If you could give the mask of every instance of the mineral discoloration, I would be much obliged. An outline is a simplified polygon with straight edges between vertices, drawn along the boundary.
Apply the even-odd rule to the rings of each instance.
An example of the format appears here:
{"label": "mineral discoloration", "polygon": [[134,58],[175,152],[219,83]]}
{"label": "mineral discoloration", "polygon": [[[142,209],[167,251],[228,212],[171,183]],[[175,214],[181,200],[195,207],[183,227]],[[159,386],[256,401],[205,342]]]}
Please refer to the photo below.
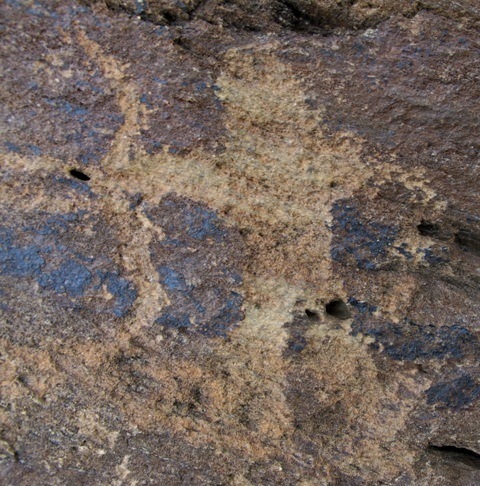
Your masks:
{"label": "mineral discoloration", "polygon": [[163,231],[164,239],[155,238],[150,245],[152,262],[157,268],[160,282],[165,289],[170,302],[155,323],[167,328],[188,329],[195,329],[204,334],[226,336],[243,318],[242,306],[243,298],[239,292],[242,281],[242,238],[238,232],[226,227],[216,214],[203,205],[170,194],[162,199],[157,207],[145,209],[149,219]]}
{"label": "mineral discoloration", "polygon": [[[395,227],[379,223],[362,221],[359,211],[354,207],[348,205],[348,202],[344,203],[336,202],[332,210],[334,219],[333,224],[331,229],[335,236],[332,245],[331,255],[334,261],[338,261],[349,265],[349,257],[358,268],[368,270],[376,270],[385,266],[388,261],[387,253],[389,249],[393,244],[396,238],[398,231]],[[405,252],[408,259],[409,254]]]}
{"label": "mineral discoloration", "polygon": [[7,1],[0,6],[3,25],[0,130],[2,224],[0,231],[0,476],[5,484],[70,484],[100,482],[107,484],[475,484],[479,470],[461,456],[479,453],[480,375],[478,368],[479,256],[478,176],[479,10],[475,0],[381,1],[280,0],[244,1]]}
{"label": "mineral discoloration", "polygon": [[476,383],[469,374],[464,374],[464,375],[450,381],[438,383],[426,390],[427,400],[427,404],[436,404],[441,407],[445,407],[453,409],[460,409],[473,405],[480,397],[480,384]]}
{"label": "mineral discoloration", "polygon": [[[59,329],[54,326],[46,332],[54,335],[59,331],[62,335],[66,332],[75,335],[98,313],[107,313],[120,318],[125,316],[132,308],[137,296],[137,291],[131,279],[126,278],[124,270],[115,264],[115,257],[108,246],[114,237],[112,230],[100,220],[84,211],[53,214],[41,213],[11,214],[9,218],[13,227],[6,226],[2,228],[0,273],[4,290],[4,317],[9,324],[3,329],[3,333],[25,337],[36,340],[42,336],[34,335],[36,329],[45,332],[42,323],[15,325],[15,316],[19,309],[14,310],[18,303],[18,293],[21,289],[33,300],[29,306],[34,315],[38,312],[42,315],[41,305],[36,302],[40,298],[50,302],[55,312],[62,308],[66,310],[86,313],[84,325],[79,319],[78,330],[74,325]],[[15,287],[11,288],[6,284],[12,276],[16,278]],[[20,223],[24,219],[25,225],[15,228],[15,222]]]}
{"label": "mineral discoloration", "polygon": [[466,329],[457,325],[437,327],[433,325],[419,325],[407,319],[398,324],[394,324],[386,322],[378,322],[373,322],[365,323],[356,323],[351,327],[354,334],[359,332],[374,337],[377,343],[374,347],[378,350],[381,343],[383,352],[392,358],[398,360],[414,361],[420,359],[442,359],[453,358],[460,360],[469,351],[474,352],[478,345],[476,336]]}

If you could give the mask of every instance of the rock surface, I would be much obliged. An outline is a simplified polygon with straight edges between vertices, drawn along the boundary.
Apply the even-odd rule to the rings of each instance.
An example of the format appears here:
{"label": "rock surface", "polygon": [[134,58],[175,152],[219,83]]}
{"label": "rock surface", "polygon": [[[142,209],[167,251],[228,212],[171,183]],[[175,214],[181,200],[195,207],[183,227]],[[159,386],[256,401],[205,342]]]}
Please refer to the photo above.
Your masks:
{"label": "rock surface", "polygon": [[150,484],[163,485],[471,485],[480,484],[480,376],[479,368],[480,264],[479,162],[480,158],[480,10],[477,0],[204,0],[101,0],[5,0],[0,3],[1,42],[0,103],[1,216],[0,237],[0,479],[4,485]]}

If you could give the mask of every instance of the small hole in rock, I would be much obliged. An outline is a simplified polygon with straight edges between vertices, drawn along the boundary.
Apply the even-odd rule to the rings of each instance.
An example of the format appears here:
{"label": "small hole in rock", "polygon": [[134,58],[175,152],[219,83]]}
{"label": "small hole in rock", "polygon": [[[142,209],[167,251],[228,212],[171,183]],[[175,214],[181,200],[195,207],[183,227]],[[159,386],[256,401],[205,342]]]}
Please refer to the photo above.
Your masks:
{"label": "small hole in rock", "polygon": [[335,188],[338,187],[339,184],[337,184],[339,183],[335,181],[331,181],[329,184],[330,189],[331,188]]}
{"label": "small hole in rock", "polygon": [[319,320],[319,315],[317,311],[306,309],[305,312],[306,315],[309,320]]}
{"label": "small hole in rock", "polygon": [[438,446],[434,445],[429,445],[427,449],[428,451],[433,452],[440,454],[446,458],[448,457],[451,461],[459,462],[470,466],[476,469],[480,469],[480,455],[474,451],[469,449],[455,446],[443,445]]}
{"label": "small hole in rock", "polygon": [[417,227],[417,228],[419,232],[422,236],[435,236],[439,234],[440,232],[440,225],[423,220],[422,220],[420,224]]}
{"label": "small hole in rock", "polygon": [[327,314],[339,319],[347,319],[351,318],[351,313],[346,304],[340,299],[335,299],[326,304],[325,309]]}
{"label": "small hole in rock", "polygon": [[83,181],[87,181],[90,180],[90,177],[84,173],[80,171],[75,169],[71,169],[69,172],[71,176],[78,179]]}

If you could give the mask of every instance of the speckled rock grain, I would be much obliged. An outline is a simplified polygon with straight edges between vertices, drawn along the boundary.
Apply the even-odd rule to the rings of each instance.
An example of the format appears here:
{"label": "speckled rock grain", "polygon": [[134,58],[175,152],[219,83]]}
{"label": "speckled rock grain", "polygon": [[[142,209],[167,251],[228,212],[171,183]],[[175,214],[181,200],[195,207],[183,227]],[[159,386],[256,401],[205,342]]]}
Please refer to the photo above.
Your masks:
{"label": "speckled rock grain", "polygon": [[479,368],[480,266],[479,160],[480,156],[480,9],[476,0],[364,0],[107,1],[5,0],[0,3],[0,158],[1,162],[0,293],[0,479],[5,485],[265,485],[472,485],[480,483],[480,376]]}

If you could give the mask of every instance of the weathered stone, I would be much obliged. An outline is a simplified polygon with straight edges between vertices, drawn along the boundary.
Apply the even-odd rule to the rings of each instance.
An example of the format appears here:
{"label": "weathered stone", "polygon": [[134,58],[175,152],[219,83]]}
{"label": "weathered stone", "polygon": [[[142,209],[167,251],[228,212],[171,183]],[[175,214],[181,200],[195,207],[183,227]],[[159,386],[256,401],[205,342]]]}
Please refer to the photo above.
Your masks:
{"label": "weathered stone", "polygon": [[480,483],[480,380],[479,363],[480,269],[479,161],[480,153],[480,9],[476,0],[340,0],[177,1],[83,0],[7,0],[1,3],[0,144],[1,175],[0,276],[0,476],[2,484],[207,484],[470,485]]}

